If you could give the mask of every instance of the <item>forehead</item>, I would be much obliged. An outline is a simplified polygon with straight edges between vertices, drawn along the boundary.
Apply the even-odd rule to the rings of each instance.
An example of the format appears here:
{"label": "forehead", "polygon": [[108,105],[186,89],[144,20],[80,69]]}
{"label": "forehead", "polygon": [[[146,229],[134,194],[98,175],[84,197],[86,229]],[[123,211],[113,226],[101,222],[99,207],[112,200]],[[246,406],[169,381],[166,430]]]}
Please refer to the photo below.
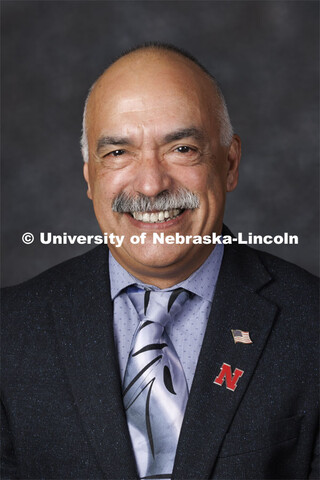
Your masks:
{"label": "forehead", "polygon": [[103,125],[121,122],[125,120],[133,123],[142,120],[147,123],[160,123],[162,118],[178,117],[194,116],[199,121],[208,120],[212,115],[217,99],[216,93],[211,79],[196,65],[192,62],[174,53],[164,54],[146,52],[132,54],[119,60],[108,69],[97,81],[89,98],[87,112],[87,123],[88,135],[92,131],[102,128]]}

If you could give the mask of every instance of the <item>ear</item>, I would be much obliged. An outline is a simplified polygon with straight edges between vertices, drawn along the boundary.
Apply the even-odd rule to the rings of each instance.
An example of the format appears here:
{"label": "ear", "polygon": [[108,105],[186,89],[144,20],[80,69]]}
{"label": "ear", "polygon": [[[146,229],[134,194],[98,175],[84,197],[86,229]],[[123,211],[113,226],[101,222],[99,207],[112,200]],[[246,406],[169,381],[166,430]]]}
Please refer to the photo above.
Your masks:
{"label": "ear", "polygon": [[89,167],[88,162],[84,162],[83,169],[83,173],[85,180],[87,183],[88,188],[87,190],[87,194],[88,198],[92,200],[92,196],[89,179]]}
{"label": "ear", "polygon": [[239,167],[241,155],[241,140],[239,136],[235,134],[232,139],[231,144],[229,148],[227,159],[228,163],[227,184],[227,192],[231,192],[236,188],[238,181],[239,171]]}

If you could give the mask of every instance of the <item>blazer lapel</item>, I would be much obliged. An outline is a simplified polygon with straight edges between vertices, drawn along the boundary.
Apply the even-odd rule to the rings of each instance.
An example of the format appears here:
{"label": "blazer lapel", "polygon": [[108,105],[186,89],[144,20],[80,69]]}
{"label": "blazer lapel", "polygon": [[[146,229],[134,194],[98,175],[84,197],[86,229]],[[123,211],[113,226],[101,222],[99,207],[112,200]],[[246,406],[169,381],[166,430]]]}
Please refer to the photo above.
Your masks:
{"label": "blazer lapel", "polygon": [[108,264],[108,251],[106,247],[98,247],[79,259],[77,269],[72,276],[72,280],[61,293],[61,303],[56,303],[53,307],[58,340],[65,366],[76,404],[88,435],[106,478],[117,478],[136,479],[137,475],[125,414],[123,409],[120,378],[113,336],[113,315],[109,281]]}
{"label": "blazer lapel", "polygon": [[[226,247],[206,332],[189,398],[178,446],[173,477],[175,479],[209,478],[223,440],[250,382],[257,363],[263,351],[275,317],[277,307],[269,302],[258,293],[271,279],[255,252],[249,249],[230,246]],[[225,376],[222,385],[214,383],[224,363],[230,368],[233,375],[236,368],[244,372],[239,378],[235,389],[228,389]],[[235,344],[230,329],[239,329],[250,332],[252,344]]]}

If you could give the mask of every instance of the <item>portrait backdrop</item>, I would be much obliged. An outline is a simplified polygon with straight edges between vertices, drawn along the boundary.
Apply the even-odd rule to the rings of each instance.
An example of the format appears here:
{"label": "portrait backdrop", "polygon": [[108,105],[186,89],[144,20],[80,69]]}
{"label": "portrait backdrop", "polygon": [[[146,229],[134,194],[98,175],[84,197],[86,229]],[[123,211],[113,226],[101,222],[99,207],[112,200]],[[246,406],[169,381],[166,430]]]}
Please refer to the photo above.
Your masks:
{"label": "portrait backdrop", "polygon": [[[51,232],[55,234],[100,234],[91,203],[86,196],[86,185],[82,176],[82,160],[79,147],[83,106],[89,87],[117,55],[139,43],[150,41],[168,42],[187,50],[199,59],[219,81],[225,95],[234,129],[241,136],[243,149],[239,183],[236,190],[228,195],[225,222],[234,233],[273,235],[287,233],[298,235],[299,245],[264,245],[258,247],[295,263],[316,274],[318,263],[318,158],[319,154],[318,127],[319,102],[318,97],[318,18],[319,3],[314,1],[43,1],[2,1],[2,69],[2,285],[11,285],[25,280],[60,262],[91,249],[90,245],[42,245],[39,241],[39,232]],[[24,232],[31,232],[35,237],[34,243],[26,246],[21,239]]]}

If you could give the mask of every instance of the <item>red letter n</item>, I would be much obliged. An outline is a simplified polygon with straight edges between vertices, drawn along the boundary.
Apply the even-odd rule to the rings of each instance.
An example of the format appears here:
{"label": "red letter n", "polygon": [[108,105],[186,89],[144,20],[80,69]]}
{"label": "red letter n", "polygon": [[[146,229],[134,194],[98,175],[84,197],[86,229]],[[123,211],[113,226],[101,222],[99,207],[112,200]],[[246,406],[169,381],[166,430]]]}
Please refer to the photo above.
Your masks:
{"label": "red letter n", "polygon": [[215,378],[214,383],[220,386],[222,386],[222,385],[225,379],[226,383],[226,388],[232,391],[236,389],[239,378],[243,375],[244,371],[241,370],[237,368],[234,370],[234,374],[232,376],[231,366],[225,363],[224,362],[221,368],[220,374]]}

